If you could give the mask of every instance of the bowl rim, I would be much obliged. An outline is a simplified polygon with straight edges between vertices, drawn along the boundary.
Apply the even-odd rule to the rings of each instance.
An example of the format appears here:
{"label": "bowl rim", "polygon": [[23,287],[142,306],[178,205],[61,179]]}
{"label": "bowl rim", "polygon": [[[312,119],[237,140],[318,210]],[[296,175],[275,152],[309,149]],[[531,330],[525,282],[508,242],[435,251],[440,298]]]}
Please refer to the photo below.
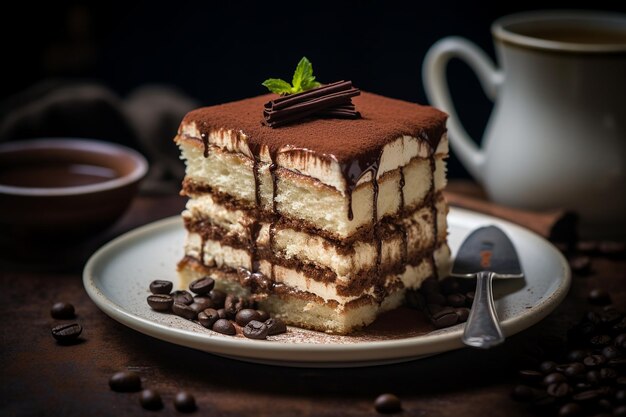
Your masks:
{"label": "bowl rim", "polygon": [[135,150],[120,144],[93,139],[67,137],[43,138],[20,140],[0,143],[0,154],[7,152],[35,149],[62,149],[86,151],[95,154],[122,153],[133,161],[133,169],[125,175],[109,180],[93,184],[65,187],[23,187],[0,184],[0,194],[39,197],[66,196],[95,193],[120,188],[136,182],[143,178],[148,170],[148,163],[144,156]]}

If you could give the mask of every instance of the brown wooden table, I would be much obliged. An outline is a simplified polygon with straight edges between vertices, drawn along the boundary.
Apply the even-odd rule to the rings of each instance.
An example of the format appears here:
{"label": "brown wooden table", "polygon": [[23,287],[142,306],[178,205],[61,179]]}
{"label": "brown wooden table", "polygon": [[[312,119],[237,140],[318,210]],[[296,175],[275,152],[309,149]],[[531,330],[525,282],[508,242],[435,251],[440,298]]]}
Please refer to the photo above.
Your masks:
{"label": "brown wooden table", "polygon": [[[468,348],[402,364],[352,369],[304,369],[258,365],[227,359],[160,341],[127,328],[106,316],[89,299],[82,286],[82,267],[88,256],[100,245],[118,234],[160,218],[178,214],[185,203],[179,196],[141,196],[136,199],[126,215],[112,229],[74,250],[63,265],[39,265],[5,259],[0,265],[0,303],[2,314],[0,360],[0,416],[100,416],[181,415],[173,409],[172,400],[178,390],[187,390],[195,395],[198,405],[197,415],[242,416],[358,416],[377,415],[372,402],[379,393],[392,392],[402,398],[403,416],[532,416],[532,410],[511,400],[509,395],[512,387],[519,382],[516,371],[527,358],[564,335],[566,328],[578,320],[588,307],[586,296],[590,288],[598,287],[610,290],[614,301],[623,310],[626,306],[626,260],[592,256],[592,272],[588,277],[574,276],[572,289],[564,303],[541,323],[508,339],[504,345],[487,352]],[[125,369],[135,370],[141,375],[144,386],[159,390],[166,406],[158,412],[144,411],[138,403],[139,393],[126,394],[111,392],[107,381],[114,372]],[[82,344],[61,347],[51,336],[50,330],[55,322],[49,315],[50,306],[59,299],[73,303],[77,311],[77,319],[84,327]]]}

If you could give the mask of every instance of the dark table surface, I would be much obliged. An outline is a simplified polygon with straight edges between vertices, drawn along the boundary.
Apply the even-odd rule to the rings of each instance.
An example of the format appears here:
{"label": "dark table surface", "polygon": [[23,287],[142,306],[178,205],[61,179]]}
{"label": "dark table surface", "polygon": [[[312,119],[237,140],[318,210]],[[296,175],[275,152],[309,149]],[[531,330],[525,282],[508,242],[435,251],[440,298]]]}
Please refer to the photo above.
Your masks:
{"label": "dark table surface", "polygon": [[[155,220],[180,213],[185,201],[179,196],[141,196],[136,198],[126,215],[111,229],[59,258],[61,265],[5,260],[0,263],[0,303],[2,307],[0,365],[0,416],[74,416],[179,415],[171,403],[178,390],[186,390],[195,395],[198,405],[197,415],[240,416],[244,415],[267,416],[352,416],[377,415],[372,402],[380,393],[391,392],[402,398],[403,416],[531,416],[537,411],[510,399],[511,388],[520,381],[516,371],[536,358],[540,350],[549,350],[582,315],[590,307],[586,299],[589,289],[602,288],[610,291],[615,305],[623,312],[626,307],[626,261],[621,257],[591,256],[592,272],[584,276],[574,274],[571,291],[562,305],[542,322],[510,338],[500,347],[487,351],[466,348],[424,359],[393,365],[348,369],[289,368],[253,364],[227,359],[160,341],[127,328],[102,313],[88,297],[82,286],[82,268],[88,256],[103,243],[121,233]],[[158,390],[164,399],[165,409],[156,412],[143,410],[138,403],[139,393],[115,393],[109,389],[108,380],[113,373],[128,369],[139,372],[144,386]],[[57,301],[71,302],[76,308],[78,321],[84,328],[82,342],[75,345],[61,346],[51,337],[50,330],[57,322],[49,315],[50,306]]]}

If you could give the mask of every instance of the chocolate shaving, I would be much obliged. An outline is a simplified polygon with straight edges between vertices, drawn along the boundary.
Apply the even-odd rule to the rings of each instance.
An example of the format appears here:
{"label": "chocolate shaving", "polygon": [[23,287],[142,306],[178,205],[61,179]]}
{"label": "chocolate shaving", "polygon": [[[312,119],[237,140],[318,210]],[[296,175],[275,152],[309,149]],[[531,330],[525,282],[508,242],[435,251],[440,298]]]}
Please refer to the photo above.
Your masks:
{"label": "chocolate shaving", "polygon": [[360,94],[360,90],[353,87],[351,81],[340,81],[297,94],[281,97],[271,101],[265,104],[263,113],[266,125],[274,128],[314,115],[329,118],[359,118],[360,114],[356,110],[351,98]]}

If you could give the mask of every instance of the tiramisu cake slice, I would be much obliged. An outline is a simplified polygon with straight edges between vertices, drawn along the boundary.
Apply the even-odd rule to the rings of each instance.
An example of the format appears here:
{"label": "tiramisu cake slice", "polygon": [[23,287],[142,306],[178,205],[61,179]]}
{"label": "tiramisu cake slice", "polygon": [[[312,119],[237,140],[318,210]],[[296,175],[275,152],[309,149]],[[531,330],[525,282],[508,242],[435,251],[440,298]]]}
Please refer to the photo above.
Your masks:
{"label": "tiramisu cake slice", "polygon": [[449,251],[447,244],[446,205],[441,192],[445,185],[445,162],[448,152],[445,124],[446,115],[435,109],[364,92],[353,102],[361,117],[354,119],[332,118],[309,118],[274,128],[262,123],[264,105],[279,96],[268,95],[191,111],[183,120],[176,139],[187,167],[182,191],[189,199],[183,217],[188,234],[183,257],[178,266],[182,286],[206,274],[214,277],[217,288],[253,295],[261,308],[296,326],[342,334],[371,323],[381,313],[403,304],[406,289],[418,289],[423,281],[448,267]]}

